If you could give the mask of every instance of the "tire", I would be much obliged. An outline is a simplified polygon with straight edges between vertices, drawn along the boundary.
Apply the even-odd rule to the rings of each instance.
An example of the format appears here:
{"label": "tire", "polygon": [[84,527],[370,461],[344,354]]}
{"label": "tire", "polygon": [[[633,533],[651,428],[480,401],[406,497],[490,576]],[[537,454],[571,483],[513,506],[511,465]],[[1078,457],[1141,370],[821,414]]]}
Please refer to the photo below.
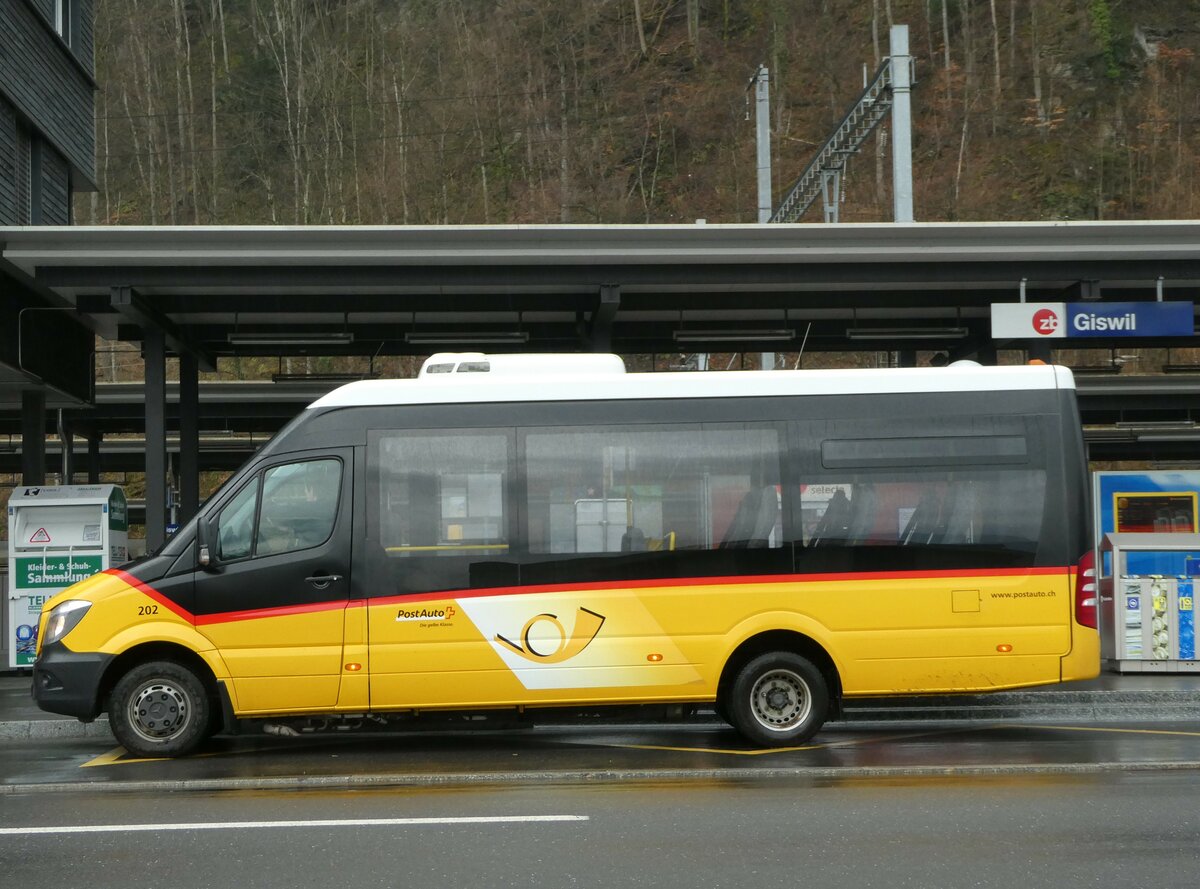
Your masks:
{"label": "tire", "polygon": [[138,665],[126,673],[115,685],[109,698],[108,707],[110,726],[117,741],[131,753],[146,757],[176,757],[191,753],[208,737],[211,720],[211,706],[205,685],[192,669],[174,661],[155,661]]}
{"label": "tire", "polygon": [[728,725],[734,726],[727,704],[726,695],[721,695],[714,704],[714,711],[719,719]]}
{"label": "tire", "polygon": [[748,740],[757,746],[772,747],[802,743],[814,736],[826,720],[830,704],[828,684],[820,670],[805,658],[790,652],[772,652],[755,657],[739,671],[724,705],[734,727]]}

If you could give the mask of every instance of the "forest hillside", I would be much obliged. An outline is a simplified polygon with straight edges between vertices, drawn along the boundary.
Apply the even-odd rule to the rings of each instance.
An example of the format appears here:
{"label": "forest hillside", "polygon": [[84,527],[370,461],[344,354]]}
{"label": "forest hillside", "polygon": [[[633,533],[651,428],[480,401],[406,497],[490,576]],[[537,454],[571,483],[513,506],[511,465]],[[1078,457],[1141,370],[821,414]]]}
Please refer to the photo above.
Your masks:
{"label": "forest hillside", "polygon": [[[770,67],[775,201],[781,197],[862,89],[864,68],[873,71],[887,51],[889,24],[907,23],[918,77],[913,94],[915,210],[917,220],[1132,219],[1197,217],[1200,5],[1193,0],[96,0],[98,193],[80,195],[76,222],[122,224],[372,224],[753,222],[756,218],[754,120],[749,79],[760,62]],[[849,165],[842,221],[885,221],[891,218],[889,137],[885,129]],[[815,206],[803,221],[821,221]]]}

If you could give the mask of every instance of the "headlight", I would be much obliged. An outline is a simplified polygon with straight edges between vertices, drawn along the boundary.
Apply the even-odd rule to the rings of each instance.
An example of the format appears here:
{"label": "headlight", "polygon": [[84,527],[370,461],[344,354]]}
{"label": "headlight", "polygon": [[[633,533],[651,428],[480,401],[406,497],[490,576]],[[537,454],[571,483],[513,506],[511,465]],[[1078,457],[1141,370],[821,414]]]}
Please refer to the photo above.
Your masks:
{"label": "headlight", "polygon": [[48,619],[45,638],[41,641],[43,645],[59,641],[75,628],[91,606],[91,602],[83,600],[68,600],[58,605],[52,610]]}

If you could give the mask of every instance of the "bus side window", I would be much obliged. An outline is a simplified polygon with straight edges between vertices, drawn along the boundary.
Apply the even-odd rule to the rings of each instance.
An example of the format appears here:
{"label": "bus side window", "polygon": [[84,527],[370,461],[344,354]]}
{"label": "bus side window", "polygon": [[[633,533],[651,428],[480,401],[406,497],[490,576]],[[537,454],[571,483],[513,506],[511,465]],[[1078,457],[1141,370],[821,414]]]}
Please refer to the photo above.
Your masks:
{"label": "bus side window", "polygon": [[388,595],[514,584],[517,576],[509,541],[509,503],[510,455],[509,432],[501,429],[471,430],[383,430],[370,432],[368,459],[368,538],[374,546],[369,557],[371,584]]}
{"label": "bus side window", "polygon": [[226,562],[245,558],[251,555],[254,541],[254,526],[260,477],[256,475],[233,499],[221,512],[218,519],[217,536],[218,559]]}
{"label": "bus side window", "polygon": [[528,550],[533,556],[622,555],[642,553],[669,553],[681,550],[780,549],[782,545],[779,479],[780,449],[777,429],[746,424],[709,424],[703,427],[681,424],[676,426],[644,427],[633,426],[537,428],[528,431],[525,442],[528,499],[525,510]]}
{"label": "bus side window", "polygon": [[255,552],[258,556],[291,552],[318,546],[325,542],[332,532],[337,512],[341,478],[341,462],[334,459],[322,459],[288,464],[269,468],[263,475],[262,503],[260,507]]}

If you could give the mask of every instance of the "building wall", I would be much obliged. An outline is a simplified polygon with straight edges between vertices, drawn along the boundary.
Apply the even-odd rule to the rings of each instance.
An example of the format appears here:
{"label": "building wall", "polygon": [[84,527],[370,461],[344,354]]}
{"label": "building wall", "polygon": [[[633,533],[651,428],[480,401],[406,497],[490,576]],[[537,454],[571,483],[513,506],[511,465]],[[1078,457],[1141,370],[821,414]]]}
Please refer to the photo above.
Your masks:
{"label": "building wall", "polygon": [[17,205],[16,210],[19,224],[28,224],[32,219],[32,173],[31,169],[32,157],[32,137],[29,128],[18,119],[16,130],[16,153],[15,157]]}
{"label": "building wall", "polygon": [[33,220],[35,224],[52,225],[68,225],[71,221],[70,202],[71,188],[69,167],[65,159],[49,145],[43,143],[41,147],[41,186],[39,210],[40,218]]}
{"label": "building wall", "polygon": [[[0,225],[70,225],[73,192],[95,188],[94,60],[93,0],[0,0]],[[45,298],[29,289],[26,279],[0,271],[0,376],[48,386],[86,402],[94,396],[94,332],[66,313],[38,311],[23,317],[24,310],[46,308]],[[56,12],[65,8],[66,17],[60,30]],[[11,396],[12,383],[5,383]]]}
{"label": "building wall", "polygon": [[17,225],[20,221],[17,206],[17,173],[18,169],[17,150],[18,139],[17,122],[15,111],[10,104],[0,98],[0,225]]}
{"label": "building wall", "polygon": [[31,0],[31,4],[39,10],[47,20],[53,21],[54,17],[56,3],[55,0]]}
{"label": "building wall", "polygon": [[94,0],[78,0],[78,12],[77,16],[78,30],[78,42],[75,50],[77,57],[87,71],[94,75],[95,70],[94,35],[94,11],[93,6]]}
{"label": "building wall", "polygon": [[[40,205],[44,222],[65,218],[71,190],[90,189],[95,178],[95,148],[93,72],[93,0],[68,0],[75,21],[64,39],[54,29],[56,0],[3,0],[0,4],[0,104],[7,106],[0,113],[0,176],[5,175],[9,163],[14,163],[19,206],[23,170],[19,134],[23,125],[33,150],[25,152],[42,161],[41,175],[35,179],[30,206],[36,216]],[[5,127],[11,135],[12,128],[7,119],[15,111],[18,140],[15,163],[5,161]],[[0,221],[5,217],[4,186],[0,186]],[[18,222],[30,221],[27,213]]]}

